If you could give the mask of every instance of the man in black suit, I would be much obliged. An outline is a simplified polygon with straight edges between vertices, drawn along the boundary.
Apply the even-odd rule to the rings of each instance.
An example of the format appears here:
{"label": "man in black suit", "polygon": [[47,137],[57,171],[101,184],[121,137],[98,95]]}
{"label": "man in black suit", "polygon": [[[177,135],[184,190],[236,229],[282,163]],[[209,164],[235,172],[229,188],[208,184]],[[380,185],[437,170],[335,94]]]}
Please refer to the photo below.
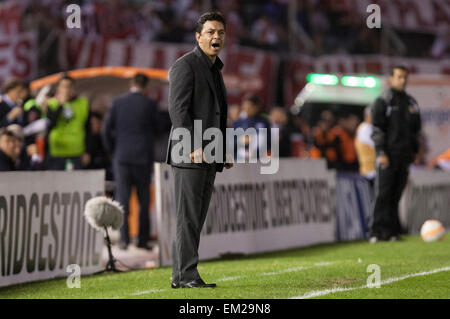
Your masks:
{"label": "man in black suit", "polygon": [[17,79],[11,79],[4,85],[3,90],[3,95],[0,96],[0,128],[5,127],[11,124],[22,124],[18,122],[20,122],[23,111],[22,106],[20,105],[25,96],[27,92],[26,87],[24,83]]}
{"label": "man in black suit", "polygon": [[[225,43],[225,30],[226,24],[222,14],[215,12],[209,12],[202,15],[198,21],[195,35],[198,43],[194,50],[188,53],[176,61],[169,72],[169,112],[172,123],[166,162],[172,165],[174,176],[177,224],[176,238],[173,249],[172,288],[184,288],[209,287],[214,288],[216,284],[206,284],[201,278],[197,270],[200,235],[207,213],[213,189],[216,172],[221,172],[224,166],[229,169],[233,163],[225,163],[225,146],[227,111],[226,91],[221,73],[223,64],[218,55]],[[203,133],[208,129],[214,129],[222,134],[217,143],[219,149],[212,161],[205,148],[206,143],[202,140]],[[191,140],[189,150],[181,149],[184,155],[180,155],[178,144],[186,145],[179,136],[185,131]]]}
{"label": "man in black suit", "polygon": [[18,139],[14,131],[7,127],[3,128],[0,128],[0,171],[14,171],[15,169],[16,151],[16,147]]}
{"label": "man in black suit", "polygon": [[150,232],[149,207],[150,195],[150,183],[154,158],[154,135],[157,131],[157,108],[156,103],[144,94],[149,80],[145,74],[136,74],[131,82],[130,92],[114,100],[106,116],[102,134],[105,149],[113,156],[113,169],[116,182],[116,197],[125,210],[124,223],[121,229],[120,247],[125,250],[130,242],[128,222],[129,208],[128,204],[132,185],[136,186],[139,203],[139,230],[137,247],[151,249],[148,243]]}

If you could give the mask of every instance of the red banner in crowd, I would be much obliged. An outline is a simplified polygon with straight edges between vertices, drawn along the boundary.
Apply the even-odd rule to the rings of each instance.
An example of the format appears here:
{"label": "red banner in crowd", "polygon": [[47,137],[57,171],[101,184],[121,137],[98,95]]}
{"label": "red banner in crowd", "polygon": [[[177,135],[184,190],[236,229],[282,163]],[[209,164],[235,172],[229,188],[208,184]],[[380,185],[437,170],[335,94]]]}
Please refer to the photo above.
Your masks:
{"label": "red banner in crowd", "polygon": [[[63,70],[102,66],[127,66],[168,69],[182,55],[192,50],[194,44],[188,44],[140,43],[118,40],[110,41],[77,37],[62,37],[60,41],[60,65]],[[230,104],[239,103],[243,95],[248,92],[256,93],[268,107],[274,98],[274,84],[279,62],[279,58],[275,55],[260,50],[240,48],[236,49],[230,48],[222,52],[221,57],[225,65],[223,72]],[[155,93],[161,102],[162,108],[167,107],[167,88],[161,88],[159,92]]]}
{"label": "red banner in crowd", "polygon": [[23,0],[11,0],[0,3],[0,34],[5,35],[17,34],[21,32],[21,23],[22,15],[27,5],[27,1]]}
{"label": "red banner in crowd", "polygon": [[[71,36],[60,38],[59,60],[61,69],[66,70],[102,66],[130,66],[169,69],[176,59],[193,49],[193,44],[139,43],[122,40],[109,41],[96,39],[89,39]],[[297,55],[287,59],[284,81],[284,99],[286,106],[292,105],[296,96],[305,84],[305,77],[310,72],[353,74],[367,73],[372,74],[388,74],[390,67],[397,64],[403,64],[410,67],[411,73],[434,74],[450,74],[450,60],[412,59],[375,55],[362,56],[348,55],[338,55],[315,57],[303,55]],[[224,77],[228,92],[229,104],[239,103],[243,95],[248,92],[253,92],[262,98],[267,107],[273,106],[276,90],[277,73],[279,65],[279,56],[266,51],[254,49],[233,47],[222,51],[221,56],[225,64]],[[163,108],[167,107],[167,86],[154,93]]]}
{"label": "red banner in crowd", "polygon": [[35,32],[29,32],[13,35],[8,35],[0,34],[0,83],[3,83],[5,79],[14,77],[26,80],[31,80],[36,78],[37,74],[37,36]]}

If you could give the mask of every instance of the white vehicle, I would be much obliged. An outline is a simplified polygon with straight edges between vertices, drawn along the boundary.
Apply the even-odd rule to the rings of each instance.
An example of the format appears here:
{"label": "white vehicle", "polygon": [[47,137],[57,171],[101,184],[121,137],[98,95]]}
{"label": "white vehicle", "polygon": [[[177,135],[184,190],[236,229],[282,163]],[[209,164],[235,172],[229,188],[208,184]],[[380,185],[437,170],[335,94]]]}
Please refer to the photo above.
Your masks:
{"label": "white vehicle", "polygon": [[[291,110],[294,115],[301,114],[310,126],[315,126],[322,111],[327,109],[337,113],[342,111],[357,114],[362,120],[364,108],[375,100],[382,92],[388,88],[387,76],[323,74],[312,73],[307,75],[307,83],[297,96]],[[450,76],[438,75],[412,75],[408,78],[407,92],[417,100],[421,111],[422,123],[422,131],[424,135],[427,152],[425,157],[428,162],[439,154],[450,148]]]}

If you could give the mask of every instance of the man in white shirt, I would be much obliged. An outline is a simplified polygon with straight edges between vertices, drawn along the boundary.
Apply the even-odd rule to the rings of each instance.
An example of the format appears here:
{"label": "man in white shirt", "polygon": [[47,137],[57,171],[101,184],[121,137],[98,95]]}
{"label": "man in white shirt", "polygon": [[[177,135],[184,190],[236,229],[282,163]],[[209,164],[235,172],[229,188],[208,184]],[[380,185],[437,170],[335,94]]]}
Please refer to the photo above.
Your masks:
{"label": "man in white shirt", "polygon": [[372,185],[376,175],[375,162],[375,147],[374,142],[371,137],[373,129],[371,117],[371,110],[369,106],[365,108],[364,117],[364,121],[358,126],[356,134],[355,142],[355,146],[359,163],[360,174],[366,178]]}

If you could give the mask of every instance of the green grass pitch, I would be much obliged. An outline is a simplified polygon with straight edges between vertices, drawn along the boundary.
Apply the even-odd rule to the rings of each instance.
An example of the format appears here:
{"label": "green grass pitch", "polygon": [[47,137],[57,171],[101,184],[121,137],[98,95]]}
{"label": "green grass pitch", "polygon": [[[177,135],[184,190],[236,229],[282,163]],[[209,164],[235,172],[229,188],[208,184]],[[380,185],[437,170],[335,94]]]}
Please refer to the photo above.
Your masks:
{"label": "green grass pitch", "polygon": [[[0,298],[143,298],[165,299],[170,298],[204,299],[219,298],[229,299],[246,298],[288,298],[297,297],[330,298],[399,298],[450,298],[450,239],[448,235],[442,242],[424,243],[419,236],[405,236],[401,242],[385,242],[370,244],[364,241],[317,245],[310,247],[271,253],[252,255],[234,259],[206,261],[200,262],[199,271],[206,282],[215,282],[219,286],[215,289],[170,289],[171,267],[164,267],[148,270],[133,271],[117,274],[109,274],[81,276],[81,288],[67,288],[65,278],[23,284],[0,288]],[[377,264],[380,268],[381,288],[370,288],[366,286],[368,277],[372,274],[366,271],[370,264]]]}

